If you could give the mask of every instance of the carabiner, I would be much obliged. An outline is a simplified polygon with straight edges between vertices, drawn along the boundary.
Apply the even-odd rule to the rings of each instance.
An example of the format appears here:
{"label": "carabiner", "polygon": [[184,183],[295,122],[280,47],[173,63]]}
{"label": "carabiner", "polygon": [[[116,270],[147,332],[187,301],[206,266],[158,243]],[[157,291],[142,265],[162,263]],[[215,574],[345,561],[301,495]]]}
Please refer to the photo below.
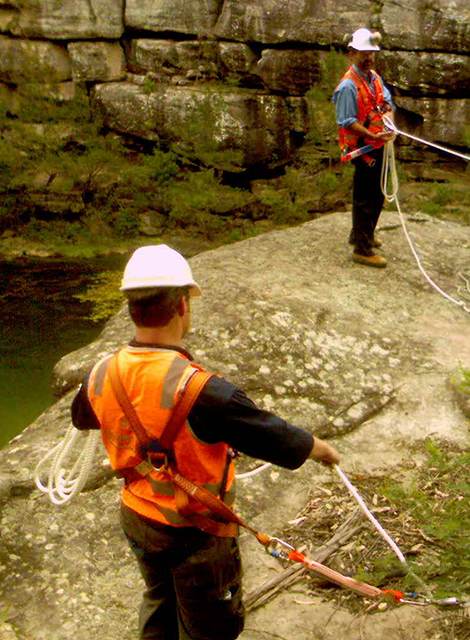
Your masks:
{"label": "carabiner", "polygon": [[281,539],[275,537],[270,539],[270,543],[268,547],[266,547],[266,550],[272,557],[288,560],[290,555],[283,550],[277,550],[276,548],[272,548],[273,542],[275,547],[276,543],[277,544],[285,548],[285,549],[289,549],[289,552],[295,551],[294,547]]}

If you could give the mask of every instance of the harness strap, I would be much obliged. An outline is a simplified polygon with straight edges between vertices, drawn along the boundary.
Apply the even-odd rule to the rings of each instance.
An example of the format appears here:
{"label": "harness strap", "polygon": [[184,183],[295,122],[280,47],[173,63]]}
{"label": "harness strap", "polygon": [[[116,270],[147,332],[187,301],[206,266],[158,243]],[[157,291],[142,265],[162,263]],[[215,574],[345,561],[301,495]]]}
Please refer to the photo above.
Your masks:
{"label": "harness strap", "polygon": [[118,353],[110,359],[108,371],[110,379],[111,386],[121,408],[140,443],[146,448],[149,446],[151,441],[147,433],[143,427],[125,390],[119,375],[118,362]]}
{"label": "harness strap", "polygon": [[241,526],[254,535],[263,546],[269,546],[271,539],[264,534],[255,530],[249,525],[227,505],[204,488],[197,485],[180,474],[169,466],[163,470],[170,476],[176,486],[175,496],[177,503],[179,512],[185,517],[196,524],[200,528],[209,532],[205,527],[208,523],[215,524],[217,529],[222,523],[215,522],[199,514],[192,513],[189,501],[189,497],[194,498],[204,505],[213,513],[222,520],[230,524],[225,524],[229,532],[232,531],[235,533],[215,533],[215,535],[235,535],[239,526]]}
{"label": "harness strap", "polygon": [[[270,542],[270,537],[255,530],[250,526],[227,505],[204,488],[197,485],[179,473],[174,462],[167,459],[159,471],[166,474],[175,485],[175,499],[178,511],[181,515],[195,526],[208,533],[222,537],[235,537],[238,532],[238,526],[242,526],[255,536],[262,545],[269,546]],[[195,401],[212,374],[202,371],[196,371],[188,381],[168,423],[159,441],[162,448],[169,453],[176,437]],[[145,448],[152,442],[144,428],[128,397],[119,375],[117,353],[110,361],[109,373],[111,385],[114,393],[137,438]],[[145,476],[152,486],[151,472],[156,470],[149,457],[132,468],[120,470],[127,483]],[[191,509],[190,498],[197,500],[223,522],[218,522],[203,515],[196,513]]]}
{"label": "harness strap", "polygon": [[[191,376],[186,385],[184,392],[176,406],[169,421],[166,426],[159,440],[159,448],[165,452],[170,451],[179,430],[182,426],[196,399],[206,383],[213,374],[198,370]],[[120,406],[140,442],[146,450],[150,445],[152,441],[147,432],[144,428],[132,404],[129,399],[121,380],[119,373],[118,353],[109,362],[109,373],[111,386]]]}
{"label": "harness strap", "polygon": [[197,398],[208,380],[215,375],[201,370],[196,370],[189,379],[184,388],[180,399],[172,413],[171,417],[159,439],[160,445],[165,451],[170,451],[172,447],[179,430],[184,423]]}

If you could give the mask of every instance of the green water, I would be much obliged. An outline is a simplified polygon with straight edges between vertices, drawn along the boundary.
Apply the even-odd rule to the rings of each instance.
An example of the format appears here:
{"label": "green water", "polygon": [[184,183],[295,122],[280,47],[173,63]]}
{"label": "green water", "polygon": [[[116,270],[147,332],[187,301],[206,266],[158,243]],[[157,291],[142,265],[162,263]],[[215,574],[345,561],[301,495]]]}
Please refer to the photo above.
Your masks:
{"label": "green water", "polygon": [[18,434],[54,402],[51,387],[52,370],[57,361],[64,355],[89,343],[96,338],[102,328],[86,319],[89,308],[87,303],[81,303],[73,297],[76,293],[84,290],[96,273],[113,268],[120,268],[126,257],[119,256],[90,262],[73,262],[34,260],[17,261],[13,263],[0,262],[0,336],[0,447],[4,446],[11,438]]}

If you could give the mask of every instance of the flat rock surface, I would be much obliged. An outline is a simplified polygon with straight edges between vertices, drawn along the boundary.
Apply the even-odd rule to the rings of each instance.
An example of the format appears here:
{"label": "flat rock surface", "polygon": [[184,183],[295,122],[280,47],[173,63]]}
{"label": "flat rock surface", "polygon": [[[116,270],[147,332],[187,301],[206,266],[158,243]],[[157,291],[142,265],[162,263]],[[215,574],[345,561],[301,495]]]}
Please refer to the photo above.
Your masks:
{"label": "flat rock surface", "polygon": [[[343,456],[341,466],[346,473],[394,475],[400,469],[412,475],[422,461],[418,445],[429,436],[468,446],[468,418],[449,381],[460,366],[470,366],[469,313],[458,301],[468,296],[470,228],[412,213],[403,215],[406,227],[423,269],[449,299],[434,289],[418,267],[396,212],[385,212],[380,221],[383,252],[390,264],[383,271],[353,264],[347,241],[351,215],[338,212],[298,227],[269,233],[195,256],[190,262],[205,295],[193,303],[193,327],[186,344],[198,362],[239,384],[254,400],[289,420],[333,441]],[[55,388],[63,397],[1,452],[0,493],[0,603],[6,614],[0,630],[2,640],[130,639],[136,637],[136,612],[142,586],[133,560],[126,548],[118,523],[119,481],[111,476],[102,447],[98,449],[86,490],[65,506],[54,506],[33,486],[35,464],[62,438],[70,423],[69,406],[79,379],[97,358],[120,347],[133,335],[125,309],[109,322],[97,342],[65,357],[55,368]],[[359,618],[337,606],[327,597],[310,596],[301,581],[249,615],[242,639],[277,638],[304,640],[342,638],[376,640],[410,638],[421,640],[439,637],[432,623],[436,610],[402,607]],[[296,473],[274,468],[238,483],[238,512],[268,534],[292,520],[323,485],[332,481],[331,472],[309,461]],[[284,569],[248,535],[241,536],[246,575],[245,588],[248,593]],[[255,462],[242,458],[238,470],[253,468]],[[410,456],[410,445],[416,445],[418,453]]]}

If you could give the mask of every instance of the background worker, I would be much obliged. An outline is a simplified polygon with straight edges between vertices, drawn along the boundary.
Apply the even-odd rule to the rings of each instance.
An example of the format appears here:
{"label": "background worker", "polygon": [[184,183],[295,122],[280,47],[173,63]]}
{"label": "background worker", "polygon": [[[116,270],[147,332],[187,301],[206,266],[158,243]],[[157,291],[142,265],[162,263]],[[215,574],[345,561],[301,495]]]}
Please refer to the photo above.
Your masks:
{"label": "background worker", "polygon": [[393,107],[391,95],[380,76],[372,69],[381,38],[379,33],[371,33],[368,29],[360,28],[348,40],[349,53],[352,64],[341,80],[334,93],[333,100],[336,106],[336,118],[339,129],[339,142],[342,153],[348,153],[369,144],[378,145],[372,151],[353,160],[355,167],[353,185],[352,227],[348,241],[354,246],[352,261],[369,266],[383,268],[387,265],[386,259],[374,253],[374,248],[381,246],[382,242],[373,235],[384,203],[384,196],[381,189],[381,174],[384,150],[382,144],[394,139],[394,133],[384,127],[381,114],[392,116]]}
{"label": "background worker", "polygon": [[[148,477],[134,476],[127,471],[122,495],[121,518],[124,531],[136,556],[146,587],[139,616],[140,638],[156,640],[234,640],[243,629],[244,615],[241,597],[241,568],[236,533],[230,537],[208,534],[193,525],[194,512],[201,513],[201,505],[190,499],[189,510],[182,511],[176,501],[174,487],[162,473],[154,471]],[[135,325],[135,337],[118,355],[119,375],[129,398],[146,431],[153,440],[152,450],[158,452],[158,441],[180,395],[181,390],[198,367],[183,346],[183,340],[190,327],[190,298],[202,294],[187,262],[179,253],[164,245],[137,248],[126,266],[121,288],[128,298],[130,315]],[[327,443],[271,413],[258,408],[240,389],[218,375],[207,381],[174,442],[172,454],[182,475],[211,491],[230,505],[234,498],[233,449],[291,470],[298,469],[308,458],[327,465],[340,462],[338,452]],[[129,469],[138,464],[146,455],[125,418],[110,384],[111,355],[95,365],[75,397],[72,406],[73,424],[80,429],[100,428],[113,469]]]}

